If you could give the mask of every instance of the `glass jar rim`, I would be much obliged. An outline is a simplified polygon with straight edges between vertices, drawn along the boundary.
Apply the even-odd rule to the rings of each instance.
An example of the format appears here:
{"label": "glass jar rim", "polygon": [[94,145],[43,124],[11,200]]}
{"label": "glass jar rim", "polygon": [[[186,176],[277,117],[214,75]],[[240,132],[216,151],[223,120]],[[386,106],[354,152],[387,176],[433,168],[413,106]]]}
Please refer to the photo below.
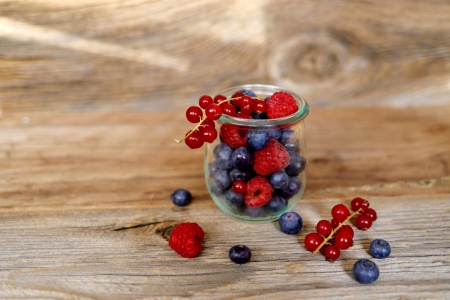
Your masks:
{"label": "glass jar rim", "polygon": [[218,120],[219,123],[234,124],[234,125],[250,127],[270,127],[290,124],[294,124],[304,119],[309,114],[309,104],[300,96],[293,92],[274,85],[258,84],[245,84],[231,87],[221,91],[215,96],[220,95],[231,96],[231,94],[243,89],[247,90],[251,90],[257,94],[264,93],[274,93],[280,91],[286,92],[292,95],[295,99],[299,109],[293,114],[280,118],[274,119],[244,119],[230,116],[223,114]]}

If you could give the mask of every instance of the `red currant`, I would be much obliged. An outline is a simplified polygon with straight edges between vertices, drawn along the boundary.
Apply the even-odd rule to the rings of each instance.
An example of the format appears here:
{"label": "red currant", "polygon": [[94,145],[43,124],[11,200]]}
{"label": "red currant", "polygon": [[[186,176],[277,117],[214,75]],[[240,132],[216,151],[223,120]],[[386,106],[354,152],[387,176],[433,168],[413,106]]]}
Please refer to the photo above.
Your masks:
{"label": "red currant", "polygon": [[356,224],[357,228],[361,230],[365,230],[369,229],[372,225],[372,218],[367,215],[359,215],[356,219]]}
{"label": "red currant", "polygon": [[318,233],[325,237],[328,237],[330,233],[331,233],[333,229],[331,223],[327,220],[322,220],[317,223],[316,229]]}
{"label": "red currant", "polygon": [[366,210],[369,207],[370,203],[364,199],[359,197],[355,198],[351,201],[351,209],[354,211],[356,211],[361,208],[362,210]]}
{"label": "red currant", "polygon": [[214,130],[215,126],[215,122],[213,120],[206,118],[202,123],[199,128],[200,132],[203,129],[209,128],[213,128]]}
{"label": "red currant", "polygon": [[202,109],[206,109],[209,105],[213,103],[213,98],[208,95],[204,95],[199,98],[199,105]]}
{"label": "red currant", "polygon": [[[185,142],[187,146],[188,146],[192,149],[200,148],[204,143],[202,136],[199,131],[195,131],[189,136],[185,139]],[[190,130],[189,132],[185,135],[189,134]]]}
{"label": "red currant", "polygon": [[246,96],[246,95],[240,92],[236,92],[238,93],[233,94],[232,98],[237,98],[232,102],[236,107],[240,107],[240,100],[243,99],[241,98]]}
{"label": "red currant", "polygon": [[250,115],[253,111],[253,107],[252,105],[248,105],[248,106],[241,107],[241,111],[243,114]]}
{"label": "red currant", "polygon": [[200,122],[203,116],[203,112],[200,107],[196,106],[190,106],[186,111],[186,117],[188,121],[192,123],[196,123]]}
{"label": "red currant", "polygon": [[365,215],[369,216],[372,220],[373,221],[375,221],[377,219],[377,215],[375,210],[371,208],[366,208],[368,209],[364,210],[363,215]]}
{"label": "red currant", "polygon": [[205,142],[210,143],[215,142],[213,141],[217,138],[218,134],[217,130],[214,128],[204,128],[201,132],[203,139]]}
{"label": "red currant", "polygon": [[354,233],[353,228],[349,225],[344,225],[336,232],[338,233],[342,232],[343,235],[344,233],[350,235],[352,237],[354,237]]}
{"label": "red currant", "polygon": [[339,221],[333,218],[331,221],[331,226],[332,224],[333,229],[338,227],[340,223]]}
{"label": "red currant", "polygon": [[214,98],[213,102],[215,103],[213,104],[218,104],[223,101],[227,99],[227,97],[223,95],[216,95]]}
{"label": "red currant", "polygon": [[208,106],[205,112],[205,113],[207,117],[208,118],[212,120],[216,120],[220,118],[222,114],[222,109],[219,105],[215,104],[212,104]]}
{"label": "red currant", "polygon": [[342,223],[343,222],[350,216],[350,213],[347,207],[343,204],[336,204],[332,209],[331,213],[333,218]]}
{"label": "red currant", "polygon": [[233,191],[237,193],[238,194],[243,194],[245,193],[247,189],[247,185],[244,181],[240,180],[236,180],[233,184],[232,187]]}
{"label": "red currant", "polygon": [[312,252],[316,250],[324,240],[324,238],[319,234],[315,232],[311,233],[310,233],[305,237],[304,242],[306,249]]}
{"label": "red currant", "polygon": [[248,119],[253,119],[252,117],[247,114],[245,114],[241,111],[242,112],[238,112],[236,115],[237,118]]}
{"label": "red currant", "polygon": [[259,114],[266,112],[267,108],[267,106],[265,102],[260,100],[257,101],[256,100],[253,106],[255,112]]}
{"label": "red currant", "polygon": [[325,257],[332,262],[336,260],[340,257],[340,250],[337,246],[333,245],[328,245],[325,250],[324,253]]}
{"label": "red currant", "polygon": [[233,105],[229,103],[225,103],[221,105],[222,109],[224,114],[231,116],[236,116],[236,107]]}
{"label": "red currant", "polygon": [[253,101],[251,97],[244,95],[245,96],[241,97],[240,102],[240,107],[242,108],[246,106],[251,106],[253,103]]}
{"label": "red currant", "polygon": [[335,237],[335,245],[339,248],[343,250],[347,249],[351,247],[353,243],[353,237],[348,234],[344,232],[340,232],[342,233],[337,233]]}

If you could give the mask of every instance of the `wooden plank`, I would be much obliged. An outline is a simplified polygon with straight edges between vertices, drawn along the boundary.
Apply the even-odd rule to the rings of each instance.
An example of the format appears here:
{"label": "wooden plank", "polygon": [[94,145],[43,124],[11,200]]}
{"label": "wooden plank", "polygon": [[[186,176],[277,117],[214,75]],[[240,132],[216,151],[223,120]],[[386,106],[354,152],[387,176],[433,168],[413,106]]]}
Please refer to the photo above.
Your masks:
{"label": "wooden plank", "polygon": [[66,1],[44,0],[4,1],[0,2],[0,97],[3,111],[58,110],[164,109],[183,108],[192,103],[202,94],[212,94],[234,84],[259,82],[280,85],[300,93],[315,106],[362,106],[383,105],[404,106],[430,104],[444,104],[449,102],[450,40],[450,6],[448,1],[346,1],[325,0],[312,2],[279,0],[244,1],[146,1],[142,0],[124,1]]}

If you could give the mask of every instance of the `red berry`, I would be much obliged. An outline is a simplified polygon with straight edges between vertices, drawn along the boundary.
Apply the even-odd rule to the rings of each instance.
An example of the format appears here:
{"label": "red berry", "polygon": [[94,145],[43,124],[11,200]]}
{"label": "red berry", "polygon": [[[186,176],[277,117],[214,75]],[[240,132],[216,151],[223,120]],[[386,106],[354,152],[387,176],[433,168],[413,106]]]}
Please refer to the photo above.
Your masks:
{"label": "red berry", "polygon": [[342,233],[337,233],[335,237],[335,245],[339,248],[343,250],[347,249],[351,247],[353,243],[353,237],[348,234],[344,232],[340,232]]}
{"label": "red berry", "polygon": [[215,122],[207,118],[202,122],[202,123],[199,128],[200,132],[202,130],[200,129],[213,128],[214,130],[215,126]]}
{"label": "red berry", "polygon": [[244,200],[245,204],[249,207],[255,208],[256,207],[260,207],[268,203],[272,197],[274,189],[266,178],[260,176],[256,176],[247,182],[247,189],[244,195]]}
{"label": "red berry", "polygon": [[267,108],[267,106],[265,102],[260,100],[256,101],[255,100],[253,107],[254,107],[254,111],[259,114],[266,112]]}
{"label": "red berry", "polygon": [[223,101],[227,99],[227,97],[223,95],[216,95],[214,98],[213,102],[215,103],[213,104],[218,104]]}
{"label": "red berry", "polygon": [[285,147],[277,141],[271,137],[267,146],[262,149],[254,151],[254,162],[253,167],[257,174],[265,176],[281,170],[285,168],[289,164],[290,158],[289,154]]}
{"label": "red berry", "polygon": [[248,106],[252,106],[253,102],[252,98],[249,96],[243,95],[245,96],[241,97],[240,102],[240,107],[242,108]]}
{"label": "red berry", "polygon": [[307,250],[313,252],[317,249],[324,240],[323,236],[315,232],[314,232],[307,234],[304,240],[304,243]]}
{"label": "red berry", "polygon": [[357,228],[361,230],[365,230],[369,229],[372,225],[372,221],[371,217],[370,217],[366,215],[359,215],[356,220],[356,224]]}
{"label": "red berry", "polygon": [[246,105],[248,106],[241,107],[241,111],[243,114],[250,115],[253,111],[253,106],[251,105]]}
{"label": "red berry", "polygon": [[366,210],[369,207],[370,203],[364,199],[359,197],[355,198],[351,201],[351,209],[354,211],[356,211],[361,208],[362,210]]}
{"label": "red berry", "polygon": [[205,142],[210,143],[214,142],[218,135],[217,130],[214,128],[206,128],[201,131],[201,132],[203,139]]}
{"label": "red berry", "polygon": [[326,258],[332,262],[336,260],[340,257],[340,250],[337,246],[333,245],[328,245],[325,249],[324,254]]}
{"label": "red berry", "polygon": [[369,216],[372,220],[373,221],[375,221],[377,219],[377,215],[375,210],[371,208],[366,208],[368,209],[364,210],[363,215],[365,215]]}
{"label": "red berry", "polygon": [[318,233],[325,237],[328,237],[330,233],[331,233],[333,229],[331,223],[327,220],[322,220],[317,223],[316,230]]}
{"label": "red berry", "polygon": [[269,119],[279,118],[290,115],[294,113],[298,110],[298,106],[296,101],[294,97],[290,94],[283,91],[274,93],[266,102],[267,108],[267,115]]}
{"label": "red berry", "polygon": [[225,103],[221,105],[222,109],[224,114],[231,116],[236,116],[236,107],[233,105],[229,103]]}
{"label": "red berry", "polygon": [[169,241],[169,246],[176,252],[181,256],[186,258],[190,258],[194,257],[200,253],[202,249],[202,241],[204,237],[204,232],[200,226],[196,223],[187,222],[181,223],[175,226],[170,234]]}
{"label": "red berry", "polygon": [[340,223],[338,220],[334,219],[331,220],[331,224],[333,228],[333,229],[338,227]]}
{"label": "red berry", "polygon": [[200,122],[203,116],[203,112],[200,107],[196,106],[190,106],[186,111],[186,117],[188,121],[192,123],[196,123]]}
{"label": "red berry", "polygon": [[343,204],[337,204],[332,208],[331,213],[333,218],[342,223],[343,222],[350,216],[350,213],[347,207]]}
{"label": "red berry", "polygon": [[233,93],[232,98],[236,98],[236,99],[232,101],[233,105],[237,106],[235,107],[240,107],[240,102],[241,98],[246,96],[246,95],[240,92],[238,92],[234,94]]}
{"label": "red berry", "polygon": [[220,135],[223,142],[227,144],[234,149],[237,148],[244,146],[247,146],[246,133],[246,131],[242,130],[240,130],[238,126],[230,124],[223,124],[220,129]]}
{"label": "red berry", "polygon": [[206,109],[209,105],[213,103],[213,98],[208,95],[204,95],[199,98],[199,106],[204,109]]}
{"label": "red berry", "polygon": [[[190,147],[192,149],[196,149],[201,147],[204,143],[203,137],[201,133],[199,131],[195,131],[189,136],[185,139],[185,141],[186,145]],[[187,135],[188,135],[190,131],[186,134]]]}
{"label": "red berry", "polygon": [[233,184],[232,188],[234,192],[239,194],[243,194],[245,193],[247,189],[247,185],[244,181],[240,180],[236,180]]}
{"label": "red berry", "polygon": [[238,112],[236,115],[236,117],[243,119],[253,119],[252,117],[247,114],[245,114],[242,112]]}
{"label": "red berry", "polygon": [[349,225],[344,225],[336,232],[339,233],[345,234],[343,233],[350,235],[352,237],[354,237],[354,232],[351,226]]}
{"label": "red berry", "polygon": [[205,111],[206,117],[212,120],[216,120],[220,118],[222,114],[222,109],[219,105],[215,104],[210,104]]}

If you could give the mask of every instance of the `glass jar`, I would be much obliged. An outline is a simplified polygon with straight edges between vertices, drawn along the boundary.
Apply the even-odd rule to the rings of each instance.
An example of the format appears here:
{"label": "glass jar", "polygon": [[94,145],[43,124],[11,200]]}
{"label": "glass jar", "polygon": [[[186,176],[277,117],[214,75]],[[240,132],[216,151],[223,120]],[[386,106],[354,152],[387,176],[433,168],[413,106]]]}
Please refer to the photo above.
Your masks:
{"label": "glass jar", "polygon": [[[234,93],[244,90],[246,94],[254,93],[259,99],[265,99],[276,92],[282,91],[290,93],[296,100],[298,107],[297,112],[285,117],[274,119],[245,119],[223,115],[217,120],[219,135],[215,142],[207,145],[204,160],[204,171],[207,188],[213,200],[221,210],[231,217],[238,220],[251,223],[263,223],[275,221],[285,212],[291,210],[300,199],[305,189],[306,183],[307,155],[306,150],[304,120],[308,113],[308,105],[306,101],[296,94],[276,86],[256,84],[249,84],[229,88],[217,93],[230,99]],[[244,139],[245,146],[235,145],[231,146],[224,141],[224,135],[231,131]],[[251,142],[252,147],[245,141],[251,136],[257,136],[262,135],[264,141],[269,134],[269,142],[259,150],[260,145]],[[244,180],[247,191],[243,194],[234,193],[232,186],[236,180]],[[265,165],[270,166],[268,170]]]}

